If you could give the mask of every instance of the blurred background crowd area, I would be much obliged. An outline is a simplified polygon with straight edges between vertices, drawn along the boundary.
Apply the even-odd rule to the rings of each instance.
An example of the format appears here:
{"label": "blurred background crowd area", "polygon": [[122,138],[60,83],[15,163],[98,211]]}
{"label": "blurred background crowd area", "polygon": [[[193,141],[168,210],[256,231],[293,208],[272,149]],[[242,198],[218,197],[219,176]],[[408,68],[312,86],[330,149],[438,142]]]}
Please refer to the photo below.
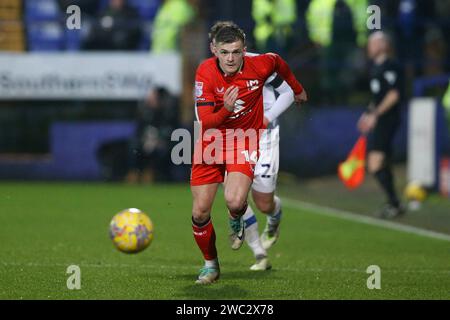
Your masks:
{"label": "blurred background crowd area", "polygon": [[[437,79],[436,85],[427,86],[419,95],[430,95],[441,99],[446,92],[450,67],[450,1],[446,0],[178,0],[0,0],[0,51],[7,54],[38,53],[63,55],[93,52],[112,53],[144,53],[162,55],[174,52],[181,56],[182,91],[179,95],[169,98],[171,109],[178,117],[156,115],[157,123],[168,123],[168,128],[191,127],[194,119],[193,82],[196,68],[201,61],[209,56],[208,30],[217,20],[233,20],[246,31],[248,52],[277,52],[287,61],[299,79],[308,90],[309,100],[301,120],[298,115],[284,119],[285,127],[294,137],[299,127],[306,128],[308,123],[312,128],[310,134],[329,134],[323,139],[336,139],[337,131],[349,127],[370,101],[368,61],[366,54],[366,42],[371,31],[367,26],[367,20],[374,12],[367,9],[373,4],[380,8],[381,30],[387,32],[392,40],[395,55],[404,73],[406,97],[413,97],[418,80]],[[149,105],[150,92],[139,101],[122,99],[101,100],[65,99],[9,100],[0,98],[0,126],[2,130],[0,141],[0,154],[22,153],[29,154],[47,154],[51,153],[50,126],[56,121],[92,121],[121,120],[142,121],[142,106]],[[313,161],[310,166],[298,161],[308,151],[301,145],[310,145],[307,138],[285,156],[287,166],[290,162],[293,172],[313,173],[318,163]],[[81,29],[69,29],[66,22],[74,11],[66,12],[70,5],[77,5],[81,10]],[[356,133],[356,128],[345,140],[336,142],[349,146]],[[399,156],[404,159],[406,151],[404,130]],[[321,160],[330,148],[325,146],[323,151],[313,150]],[[161,88],[150,88],[152,92],[167,93]],[[335,160],[325,171],[334,170]],[[321,132],[325,122],[329,130]],[[343,148],[340,157],[349,149]],[[315,120],[318,129],[312,127]]]}
{"label": "blurred background crowd area", "polygon": [[[358,104],[367,102],[367,76],[365,46],[369,31],[366,24],[369,14],[367,8],[371,5],[377,5],[381,10],[381,28],[390,34],[394,44],[396,54],[404,69],[408,85],[417,77],[445,74],[450,71],[450,1],[444,0],[241,0],[22,0],[1,0],[0,5],[0,50],[37,52],[86,51],[147,51],[158,53],[183,50],[182,38],[193,40],[189,34],[206,38],[208,29],[216,20],[233,20],[246,31],[249,51],[263,52],[272,51],[280,53],[298,73],[301,79],[310,90],[311,102],[316,105],[327,104]],[[69,15],[65,10],[71,5],[78,5],[81,10],[81,30],[71,30],[66,27],[66,21]],[[185,46],[190,50],[202,51],[196,54],[202,57],[208,56],[207,47],[202,46]],[[180,52],[191,56],[193,52]]]}

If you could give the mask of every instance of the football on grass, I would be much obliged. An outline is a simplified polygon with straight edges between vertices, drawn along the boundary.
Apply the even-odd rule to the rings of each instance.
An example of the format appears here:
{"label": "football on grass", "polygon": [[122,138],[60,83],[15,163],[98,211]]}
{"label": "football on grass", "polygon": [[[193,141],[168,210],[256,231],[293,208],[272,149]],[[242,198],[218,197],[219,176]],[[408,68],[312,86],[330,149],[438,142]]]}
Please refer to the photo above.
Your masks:
{"label": "football on grass", "polygon": [[154,237],[153,230],[153,223],[147,214],[140,210],[135,208],[129,208],[119,212],[111,219],[109,231],[111,240],[112,239],[113,243],[117,249],[125,253],[137,253],[142,251],[150,245]]}

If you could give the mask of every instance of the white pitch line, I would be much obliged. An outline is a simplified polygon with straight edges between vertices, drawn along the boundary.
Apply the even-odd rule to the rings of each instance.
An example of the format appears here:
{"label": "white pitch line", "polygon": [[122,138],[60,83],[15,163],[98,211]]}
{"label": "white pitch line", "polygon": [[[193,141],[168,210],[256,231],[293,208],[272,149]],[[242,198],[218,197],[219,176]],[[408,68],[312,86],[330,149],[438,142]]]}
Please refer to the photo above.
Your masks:
{"label": "white pitch line", "polygon": [[287,198],[283,198],[283,205],[296,209],[305,209],[318,214],[347,220],[376,226],[417,235],[441,240],[450,241],[450,235],[434,231],[423,229],[416,227],[402,224],[391,221],[382,220],[367,216],[333,208],[292,199]]}

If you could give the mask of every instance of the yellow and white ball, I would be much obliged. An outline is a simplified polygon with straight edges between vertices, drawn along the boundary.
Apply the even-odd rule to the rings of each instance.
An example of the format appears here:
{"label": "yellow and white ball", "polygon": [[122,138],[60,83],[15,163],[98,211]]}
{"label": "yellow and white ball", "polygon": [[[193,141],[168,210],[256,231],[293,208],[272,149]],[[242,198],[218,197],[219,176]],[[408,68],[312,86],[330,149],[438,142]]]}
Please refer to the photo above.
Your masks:
{"label": "yellow and white ball", "polygon": [[116,248],[121,251],[127,253],[137,253],[148,247],[151,243],[154,237],[153,224],[147,214],[140,210],[135,208],[128,208],[116,214],[112,219],[110,223],[110,229],[109,227],[110,236]]}

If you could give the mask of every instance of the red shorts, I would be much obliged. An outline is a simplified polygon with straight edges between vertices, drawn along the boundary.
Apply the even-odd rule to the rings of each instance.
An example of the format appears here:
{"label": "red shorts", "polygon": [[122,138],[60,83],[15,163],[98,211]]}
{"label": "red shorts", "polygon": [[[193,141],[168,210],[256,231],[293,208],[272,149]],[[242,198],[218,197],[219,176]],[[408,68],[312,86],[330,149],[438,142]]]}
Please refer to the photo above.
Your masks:
{"label": "red shorts", "polygon": [[201,185],[215,183],[220,183],[224,182],[225,172],[240,172],[248,176],[253,181],[254,175],[255,163],[246,163],[244,164],[193,164],[191,171],[191,186]]}
{"label": "red shorts", "polygon": [[208,142],[197,141],[194,153],[194,159],[191,171],[191,186],[224,182],[225,172],[240,172],[246,175],[253,180],[255,168],[259,154],[258,146],[259,144],[259,137],[255,135],[256,139],[251,142],[248,140],[237,140],[229,147],[228,143],[233,140],[226,138],[224,145],[221,141],[218,145]]}

